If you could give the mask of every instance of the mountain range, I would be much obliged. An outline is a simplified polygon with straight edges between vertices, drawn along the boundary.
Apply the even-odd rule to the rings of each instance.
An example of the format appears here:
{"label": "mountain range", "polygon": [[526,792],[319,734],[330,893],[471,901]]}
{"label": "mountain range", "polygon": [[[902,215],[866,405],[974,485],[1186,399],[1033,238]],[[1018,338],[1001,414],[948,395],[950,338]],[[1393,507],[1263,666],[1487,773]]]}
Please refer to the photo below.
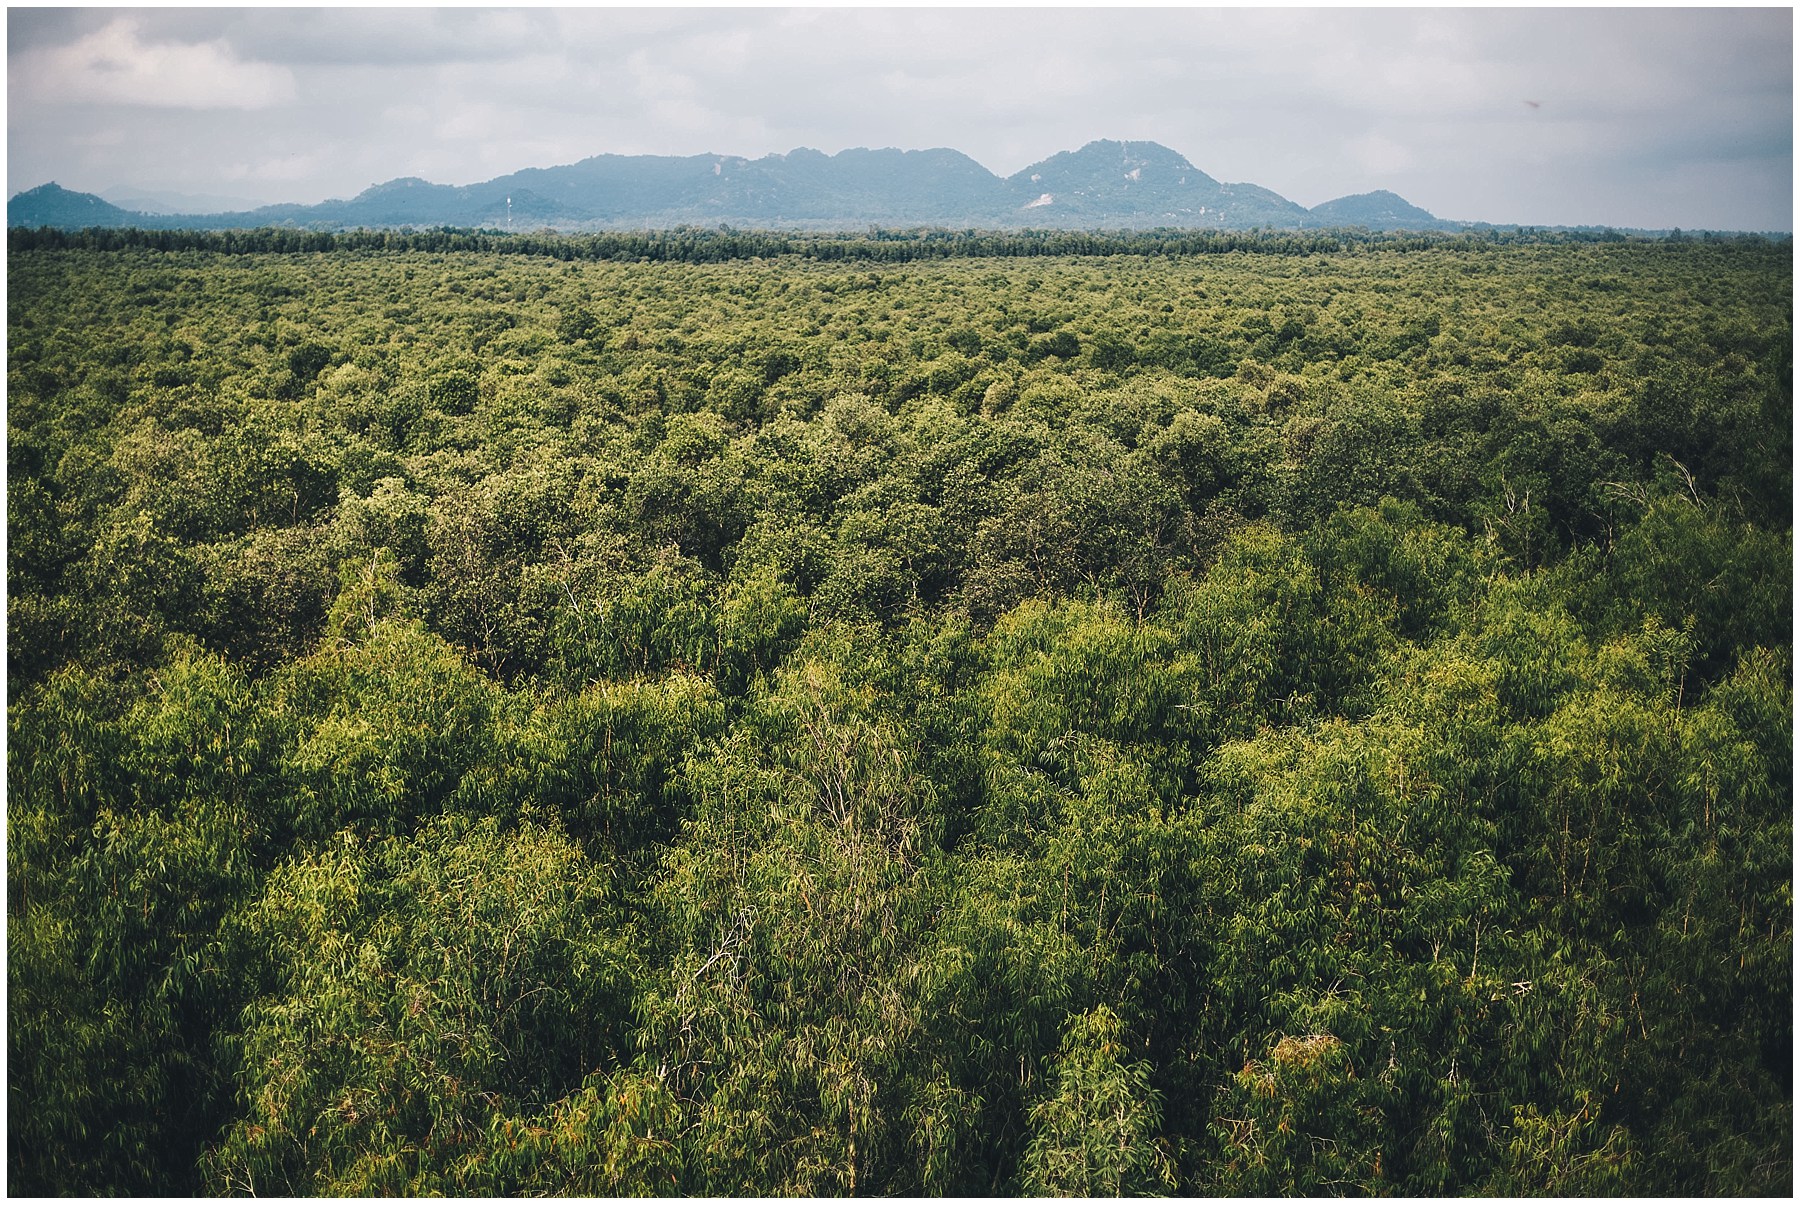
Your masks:
{"label": "mountain range", "polygon": [[1256,184],[1221,183],[1160,143],[1101,140],[1000,178],[958,150],[849,149],[834,155],[804,148],[754,159],[723,155],[631,156],[604,154],[565,166],[527,169],[480,183],[454,187],[406,177],[373,186],[351,199],[205,214],[135,211],[49,183],[9,199],[8,226],[191,228],[290,226],[318,229],[439,226],[579,230],[729,224],[773,228],[921,225],[961,228],[1143,229],[1147,228],[1284,229],[1360,226],[1372,229],[1460,229],[1386,191],[1343,197],[1309,209]]}

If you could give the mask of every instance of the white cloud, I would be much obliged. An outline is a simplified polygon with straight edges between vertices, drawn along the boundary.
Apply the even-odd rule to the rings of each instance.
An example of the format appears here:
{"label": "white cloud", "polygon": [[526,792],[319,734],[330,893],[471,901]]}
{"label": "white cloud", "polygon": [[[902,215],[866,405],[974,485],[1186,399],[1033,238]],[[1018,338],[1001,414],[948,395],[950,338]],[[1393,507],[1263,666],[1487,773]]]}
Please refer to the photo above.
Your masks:
{"label": "white cloud", "polygon": [[95,148],[106,149],[124,146],[127,141],[124,130],[114,127],[105,127],[74,136],[70,139],[71,145],[83,148]]}
{"label": "white cloud", "polygon": [[227,165],[220,173],[223,178],[234,183],[257,182],[289,183],[311,179],[327,166],[332,157],[329,147],[309,154],[295,153],[283,156],[265,158],[254,161]]}
{"label": "white cloud", "polygon": [[296,92],[292,70],[279,64],[240,61],[223,39],[192,43],[142,40],[137,20],[122,17],[66,45],[27,50],[11,68],[10,89],[15,100],[70,104],[145,106],[182,109],[261,109],[294,100]]}
{"label": "white cloud", "polygon": [[1354,159],[1363,171],[1375,175],[1385,175],[1412,167],[1414,160],[1413,154],[1405,145],[1378,134],[1369,134],[1353,140],[1348,147]]}

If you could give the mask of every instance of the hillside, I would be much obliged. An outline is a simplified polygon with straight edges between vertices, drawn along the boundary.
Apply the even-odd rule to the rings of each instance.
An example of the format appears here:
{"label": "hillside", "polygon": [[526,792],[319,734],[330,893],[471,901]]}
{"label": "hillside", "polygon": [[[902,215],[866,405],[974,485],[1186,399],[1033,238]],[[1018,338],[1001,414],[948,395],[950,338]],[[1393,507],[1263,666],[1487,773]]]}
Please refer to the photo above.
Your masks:
{"label": "hillside", "polygon": [[1310,211],[1314,219],[1324,226],[1362,227],[1374,230],[1417,229],[1455,229],[1459,224],[1443,221],[1386,189],[1343,197],[1317,205]]}
{"label": "hillside", "polygon": [[53,181],[13,196],[8,203],[8,225],[73,229],[162,225],[157,217],[120,208],[95,195],[67,190]]}
{"label": "hillside", "polygon": [[1352,206],[1347,217],[1309,210],[1255,184],[1218,182],[1177,153],[1154,142],[1095,141],[1076,151],[1061,152],[1003,179],[956,150],[849,149],[832,155],[804,148],[751,160],[730,155],[666,156],[599,155],[570,165],[528,169],[471,185],[452,186],[409,177],[378,184],[349,199],[218,214],[135,213],[50,185],[17,195],[8,204],[8,226],[76,228],[95,225],[214,229],[278,225],[318,228],[437,226],[572,230],[730,223],[767,228],[854,228],[872,224],[963,228],[1142,229],[1164,227],[1235,230],[1316,228],[1340,223],[1392,230],[1454,227],[1386,192],[1385,206]]}

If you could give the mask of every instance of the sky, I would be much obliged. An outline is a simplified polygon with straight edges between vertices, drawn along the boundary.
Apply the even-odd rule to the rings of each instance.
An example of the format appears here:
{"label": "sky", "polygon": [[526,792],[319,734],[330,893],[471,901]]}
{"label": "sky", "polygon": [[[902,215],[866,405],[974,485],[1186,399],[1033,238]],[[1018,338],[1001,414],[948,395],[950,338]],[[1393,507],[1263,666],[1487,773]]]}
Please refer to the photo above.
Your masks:
{"label": "sky", "polygon": [[1001,176],[1097,138],[1157,141],[1219,180],[1259,184],[1308,207],[1347,194],[1387,188],[1443,218],[1501,223],[1792,231],[1792,9],[833,8],[222,8],[8,9],[8,195],[53,180],[76,191],[166,191],[255,202],[317,202],[404,175],[457,185],[605,153],[765,155],[803,147],[955,147]]}

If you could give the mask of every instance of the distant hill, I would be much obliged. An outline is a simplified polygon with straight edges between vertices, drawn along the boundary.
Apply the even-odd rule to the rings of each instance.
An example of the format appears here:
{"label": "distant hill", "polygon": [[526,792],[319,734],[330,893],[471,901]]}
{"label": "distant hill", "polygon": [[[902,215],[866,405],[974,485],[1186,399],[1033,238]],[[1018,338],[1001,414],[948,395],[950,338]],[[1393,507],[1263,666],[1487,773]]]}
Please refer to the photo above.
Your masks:
{"label": "distant hill", "polygon": [[1343,197],[1314,206],[1310,212],[1322,225],[1336,227],[1362,227],[1374,230],[1438,229],[1456,229],[1461,224],[1443,221],[1386,189]]}
{"label": "distant hill", "polygon": [[73,229],[142,225],[143,214],[119,208],[95,195],[67,190],[53,181],[13,196],[8,202],[8,225],[45,226]]}
{"label": "distant hill", "polygon": [[763,227],[851,228],[873,224],[988,228],[1137,229],[1153,228],[1298,229],[1354,224],[1379,229],[1458,228],[1386,191],[1342,198],[1310,210],[1255,184],[1220,182],[1160,143],[1101,141],[1051,157],[1003,179],[956,150],[851,149],[832,155],[805,148],[752,160],[730,155],[664,156],[599,155],[567,166],[529,169],[463,187],[404,177],[373,186],[352,198],[209,214],[134,211],[50,184],[19,194],[8,203],[8,226],[191,228],[215,229],[277,225],[322,229],[443,226],[569,230],[728,224]]}
{"label": "distant hill", "polygon": [[1017,214],[1030,214],[1030,222],[1053,226],[1094,225],[1212,227],[1307,226],[1308,210],[1259,186],[1221,184],[1176,153],[1154,142],[1095,141],[1075,152],[1062,152],[1007,179]]}
{"label": "distant hill", "polygon": [[109,188],[97,195],[124,210],[153,214],[209,214],[255,208],[257,202],[243,198],[212,195],[196,195],[177,192],[126,188]]}

